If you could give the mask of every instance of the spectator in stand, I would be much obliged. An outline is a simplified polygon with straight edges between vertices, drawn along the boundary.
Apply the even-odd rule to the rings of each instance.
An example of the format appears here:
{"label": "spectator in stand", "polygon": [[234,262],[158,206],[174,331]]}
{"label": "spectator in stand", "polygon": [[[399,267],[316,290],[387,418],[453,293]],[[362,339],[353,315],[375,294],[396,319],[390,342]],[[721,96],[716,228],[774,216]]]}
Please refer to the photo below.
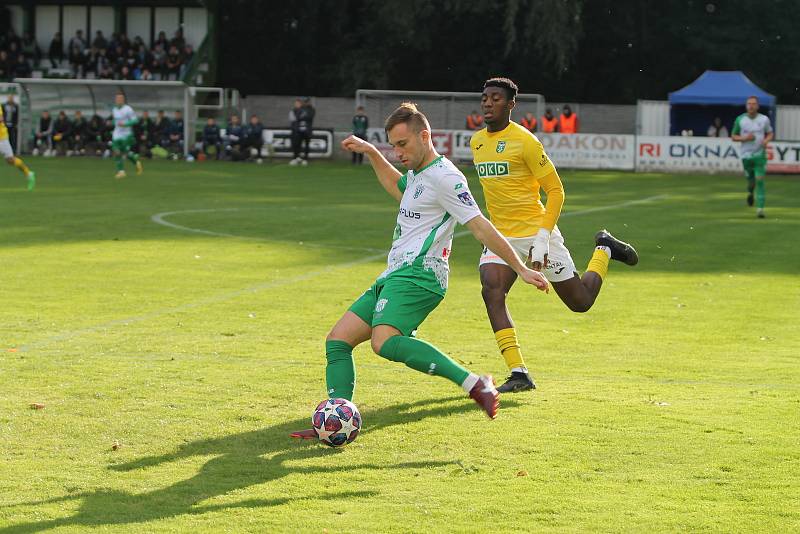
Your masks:
{"label": "spectator in stand", "polygon": [[181,61],[182,61],[179,74],[179,79],[183,79],[187,70],[188,70],[194,57],[193,46],[188,44],[184,46],[182,52]]}
{"label": "spectator in stand", "polygon": [[156,80],[163,80],[166,76],[166,54],[162,45],[161,44],[157,44],[154,49],[151,62],[150,69]]}
{"label": "spectator in stand", "polygon": [[[9,28],[7,34],[4,36],[6,45],[10,46],[13,42],[18,50],[21,46],[21,40],[13,28]],[[0,43],[2,40],[3,35],[0,35]]]}
{"label": "spectator in stand", "polygon": [[24,55],[25,54],[19,54],[17,62],[14,66],[12,74],[12,78],[30,78],[32,73],[31,67]]}
{"label": "spectator in stand", "polygon": [[477,110],[473,110],[466,118],[466,129],[475,131],[483,128],[483,116],[476,111]]}
{"label": "spectator in stand", "polygon": [[65,155],[69,149],[71,140],[72,125],[64,111],[60,111],[58,116],[53,125],[53,143],[55,151],[57,155]]}
{"label": "spectator in stand", "polygon": [[[354,136],[367,141],[367,131],[369,127],[369,121],[363,106],[358,106],[355,114],[352,120],[353,127],[352,130]],[[352,164],[362,164],[364,155],[365,154],[352,151]]]}
{"label": "spectator in stand", "polygon": [[92,46],[86,54],[84,62],[84,75],[88,78],[97,78],[97,63],[99,55],[99,51],[96,47]]}
{"label": "spectator in stand", "polygon": [[21,50],[26,57],[32,59],[34,68],[38,68],[41,60],[42,54],[41,50],[36,41],[30,33],[31,32],[25,32],[22,39]]}
{"label": "spectator in stand", "polygon": [[68,47],[70,50],[75,47],[77,47],[79,51],[82,55],[87,47],[86,41],[83,37],[83,33],[82,30],[77,30],[75,35],[70,41]]}
{"label": "spectator in stand", "polygon": [[166,147],[168,143],[168,135],[167,133],[170,123],[163,110],[159,110],[154,122],[153,137],[153,144],[158,145],[162,147]]}
{"label": "spectator in stand", "polygon": [[9,62],[12,64],[16,64],[19,56],[21,52],[19,46],[16,41],[11,41],[8,45],[7,49]]}
{"label": "spectator in stand", "polygon": [[579,129],[578,116],[572,112],[571,108],[568,104],[563,106],[563,110],[559,118],[559,132],[563,134],[573,134],[578,133]]}
{"label": "spectator in stand", "polygon": [[530,132],[535,133],[537,129],[537,122],[536,118],[533,113],[527,112],[520,122],[520,124]]}
{"label": "spectator in stand", "polygon": [[125,56],[124,49],[120,43],[116,48],[110,51],[109,59],[111,64],[111,67],[116,75],[118,75],[125,63]]}
{"label": "spectator in stand", "polygon": [[181,59],[179,49],[172,44],[167,55],[165,64],[167,77],[166,79],[173,81],[178,79],[180,73]]}
{"label": "spectator in stand", "polygon": [[84,73],[86,57],[82,50],[78,46],[73,44],[69,49],[69,61],[73,72],[73,76],[77,78],[84,78]]}
{"label": "spectator in stand", "polygon": [[98,156],[102,155],[106,147],[105,148],[103,140],[104,132],[104,122],[101,116],[97,114],[93,115],[88,123],[86,131],[86,148],[89,154],[92,154]]}
{"label": "spectator in stand", "polygon": [[86,148],[88,128],[88,124],[81,111],[79,110],[75,112],[73,122],[72,120],[71,146],[70,148],[73,154],[78,155],[82,155],[86,153]]}
{"label": "spectator in stand", "polygon": [[216,123],[215,119],[212,117],[207,119],[207,123],[203,130],[201,138],[202,148],[203,153],[207,156],[219,159],[222,151],[222,140],[219,127]]}
{"label": "spectator in stand", "polygon": [[141,79],[141,76],[145,69],[149,68],[152,62],[152,56],[144,44],[138,46],[138,50],[136,54],[136,66],[138,70],[138,79]]}
{"label": "spectator in stand", "polygon": [[154,78],[151,72],[148,68],[143,68],[138,78],[139,80],[144,81],[152,81],[155,79]]}
{"label": "spectator in stand", "polygon": [[127,66],[131,73],[137,68],[137,61],[136,52],[133,48],[129,48],[125,53],[125,61],[124,65]]}
{"label": "spectator in stand", "polygon": [[186,43],[184,38],[182,29],[178,28],[176,31],[173,38],[170,42],[170,46],[175,46],[179,51],[185,47]]}
{"label": "spectator in stand", "polygon": [[707,133],[707,137],[730,137],[728,129],[724,126],[720,117],[715,117],[712,123],[709,127]]}
{"label": "spectator in stand", "polygon": [[224,140],[226,153],[232,160],[236,161],[244,159],[244,142],[245,134],[244,129],[240,122],[238,115],[232,115],[228,126]]}
{"label": "spectator in stand", "polygon": [[60,32],[56,32],[50,44],[48,51],[48,56],[52,69],[58,68],[64,59],[64,49],[63,40]]}
{"label": "spectator in stand", "polygon": [[555,118],[551,110],[553,109],[547,108],[544,116],[543,116],[541,121],[542,125],[542,133],[554,133],[558,132],[558,119]]}
{"label": "spectator in stand", "polygon": [[13,65],[10,64],[7,52],[4,50],[0,50],[0,81],[9,81],[12,76],[12,69]]}
{"label": "spectator in stand", "polygon": [[98,30],[93,41],[91,45],[93,48],[100,49],[104,49],[108,48],[108,42],[104,36],[102,31]]}
{"label": "spectator in stand", "polygon": [[184,138],[184,122],[181,111],[175,111],[174,117],[173,117],[167,130],[168,140],[168,144],[167,149],[175,159],[183,154]]}
{"label": "spectator in stand", "polygon": [[14,95],[9,94],[7,98],[7,102],[2,105],[3,119],[8,131],[8,138],[14,152],[17,153],[17,130],[19,122],[19,108],[15,101]]}
{"label": "spectator in stand", "polygon": [[256,114],[251,115],[249,123],[245,129],[245,147],[249,150],[250,156],[260,160],[261,157],[261,150],[263,146],[263,135],[264,127]]}
{"label": "spectator in stand", "polygon": [[164,31],[160,31],[157,38],[153,44],[154,48],[160,45],[163,50],[167,50],[169,47],[169,42]]}
{"label": "spectator in stand", "polygon": [[132,72],[128,66],[127,65],[123,65],[120,71],[119,75],[119,79],[124,80],[135,80],[135,78]]}
{"label": "spectator in stand", "polygon": [[[308,96],[299,101],[301,106],[297,107],[297,100],[293,110],[294,120],[292,124],[293,128],[293,134],[298,142],[294,143],[294,159],[290,161],[290,165],[296,165],[300,164],[304,166],[308,165],[310,146],[310,142],[313,131],[313,122],[315,114],[315,110],[312,105]],[[300,157],[301,147],[305,157]]]}
{"label": "spectator in stand", "polygon": [[48,111],[43,111],[39,121],[39,125],[35,134],[34,135],[34,145],[33,155],[37,155],[41,152],[48,155],[52,149],[52,140],[53,122]]}

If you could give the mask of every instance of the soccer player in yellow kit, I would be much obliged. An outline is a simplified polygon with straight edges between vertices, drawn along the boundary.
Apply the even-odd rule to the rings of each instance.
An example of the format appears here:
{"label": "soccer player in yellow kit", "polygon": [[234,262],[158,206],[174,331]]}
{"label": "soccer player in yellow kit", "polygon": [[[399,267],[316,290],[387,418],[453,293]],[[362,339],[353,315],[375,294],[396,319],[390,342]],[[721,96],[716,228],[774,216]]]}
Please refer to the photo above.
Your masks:
{"label": "soccer player in yellow kit", "polygon": [[27,179],[28,190],[33,190],[35,186],[35,174],[25,164],[21,159],[15,156],[9,140],[8,130],[3,115],[2,106],[0,106],[0,155],[2,155],[8,164],[13,165],[23,173]]}
{"label": "soccer player in yellow kit", "polygon": [[[604,229],[595,235],[596,248],[582,278],[578,273],[557,224],[565,198],[563,185],[553,164],[546,154],[540,141],[524,127],[509,120],[519,88],[508,78],[492,78],[485,82],[481,103],[486,127],[473,135],[470,142],[474,163],[484,191],[487,209],[492,222],[522,258],[530,258],[533,269],[541,271],[550,282],[558,296],[574,312],[584,312],[590,309],[598,295],[611,258],[634,266],[638,261],[638,255],[632,246],[617,239]],[[515,392],[536,389],[525,365],[512,319],[506,305],[506,296],[516,279],[516,273],[492,251],[485,248],[479,262],[482,294],[501,354],[511,372],[506,382],[496,389],[500,392]],[[548,195],[544,206],[540,199],[540,188]]]}

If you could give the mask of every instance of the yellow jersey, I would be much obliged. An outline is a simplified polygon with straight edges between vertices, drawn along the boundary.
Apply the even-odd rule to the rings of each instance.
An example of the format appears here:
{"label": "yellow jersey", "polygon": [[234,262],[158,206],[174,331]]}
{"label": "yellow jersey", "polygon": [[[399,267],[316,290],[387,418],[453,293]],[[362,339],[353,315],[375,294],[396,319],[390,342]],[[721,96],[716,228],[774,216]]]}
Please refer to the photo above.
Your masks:
{"label": "yellow jersey", "polygon": [[8,140],[8,130],[6,125],[4,121],[4,118],[2,106],[0,106],[0,141]]}
{"label": "yellow jersey", "polygon": [[[485,128],[475,133],[470,140],[474,163],[484,192],[487,209],[493,224],[505,237],[527,237],[535,235],[542,226],[551,232],[560,214],[564,199],[563,186],[554,166],[545,152],[542,143],[528,130],[513,121],[506,128],[498,132],[490,132]],[[544,189],[547,196],[547,208],[541,203],[540,189]]]}

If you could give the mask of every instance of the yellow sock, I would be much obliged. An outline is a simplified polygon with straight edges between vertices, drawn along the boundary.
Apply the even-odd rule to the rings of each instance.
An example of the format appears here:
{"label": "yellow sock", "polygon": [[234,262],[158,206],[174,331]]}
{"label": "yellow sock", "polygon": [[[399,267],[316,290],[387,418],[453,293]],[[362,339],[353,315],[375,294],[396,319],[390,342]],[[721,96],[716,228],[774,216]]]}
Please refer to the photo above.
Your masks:
{"label": "yellow sock", "polygon": [[507,328],[495,332],[497,343],[499,348],[509,370],[517,368],[524,369],[526,368],[524,363],[516,333],[515,328]]}
{"label": "yellow sock", "polygon": [[586,270],[597,273],[603,280],[607,274],[610,257],[602,248],[596,248],[588,265]]}
{"label": "yellow sock", "polygon": [[29,169],[21,159],[15,156],[13,165],[18,169],[26,176],[28,175],[29,171]]}

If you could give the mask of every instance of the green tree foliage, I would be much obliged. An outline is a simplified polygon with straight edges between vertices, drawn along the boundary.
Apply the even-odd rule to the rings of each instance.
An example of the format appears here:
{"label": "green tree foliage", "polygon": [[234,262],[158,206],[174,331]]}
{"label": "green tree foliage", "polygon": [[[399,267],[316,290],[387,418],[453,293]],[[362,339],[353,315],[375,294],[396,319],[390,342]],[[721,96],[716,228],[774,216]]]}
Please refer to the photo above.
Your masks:
{"label": "green tree foliage", "polygon": [[617,103],[632,103],[641,98],[664,99],[667,93],[691,82],[706,69],[743,70],[752,80],[777,96],[782,103],[796,103],[800,84],[800,32],[796,31],[800,16],[795,0],[665,0],[653,3],[634,0],[411,0],[404,1],[353,0],[323,1],[301,0],[285,3],[232,0],[222,8],[220,71],[223,84],[238,87],[247,93],[278,94],[352,95],[357,88],[428,90],[478,90],[484,78],[501,74],[514,78],[525,92],[542,92],[551,100]]}

